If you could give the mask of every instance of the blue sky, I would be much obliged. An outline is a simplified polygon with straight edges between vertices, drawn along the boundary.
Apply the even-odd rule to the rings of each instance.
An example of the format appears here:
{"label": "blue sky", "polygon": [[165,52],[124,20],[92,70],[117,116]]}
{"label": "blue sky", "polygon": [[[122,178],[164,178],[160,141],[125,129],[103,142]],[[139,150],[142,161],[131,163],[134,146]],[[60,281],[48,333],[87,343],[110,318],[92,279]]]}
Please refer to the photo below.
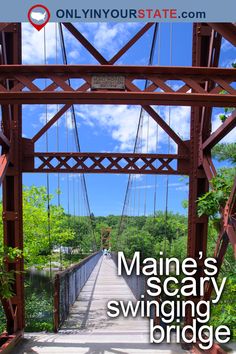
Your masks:
{"label": "blue sky", "polygon": [[[133,150],[140,110],[139,106],[82,106],[76,105],[75,108],[82,152],[102,152],[129,152]],[[153,65],[167,65],[186,66],[191,65],[192,41],[192,25],[187,23],[171,24],[162,23],[159,28],[159,33],[154,58]],[[121,214],[128,177],[127,175],[86,175],[91,211],[96,215]],[[45,64],[45,57],[48,64],[62,63],[58,31],[55,24],[49,23],[44,30],[38,32],[29,24],[23,24],[23,63],[28,64]],[[94,45],[108,60],[139,30],[141,24],[135,23],[84,23],[75,25]],[[131,200],[129,211],[131,215],[143,214],[146,206],[146,214],[153,214],[155,185],[157,194],[157,209],[163,210],[165,206],[166,176],[136,176],[133,180],[131,194]],[[63,206],[72,213],[85,215],[83,196],[81,190],[81,175],[60,175],[61,201]],[[57,151],[58,141],[61,151],[75,151],[74,134],[72,127],[70,112],[61,118],[58,124],[53,126],[48,133],[48,151]],[[23,133],[25,137],[31,137],[44,125],[46,118],[46,109],[48,121],[58,110],[57,105],[23,106]],[[146,115],[144,119],[141,142],[142,152],[163,153],[168,152],[168,140],[166,134]],[[184,139],[189,139],[189,123],[190,107],[155,107],[162,117],[166,120],[170,120],[172,128]],[[120,59],[117,64],[138,65],[147,65],[148,61],[153,32],[153,28]],[[183,179],[179,176],[169,176],[169,190],[168,209],[177,212],[186,213],[181,204],[182,200],[187,198],[188,189],[187,184],[187,179]],[[96,60],[64,29],[65,40],[69,64],[97,64]],[[223,40],[220,66],[229,67],[232,62],[236,61],[235,49],[227,42]],[[24,174],[24,185],[46,185],[46,175]],[[50,188],[53,193],[58,188],[58,175],[50,175]],[[213,131],[220,125],[218,115],[223,110],[215,109],[213,113]],[[46,151],[45,144],[45,135],[36,144],[36,151]],[[176,145],[171,141],[170,146],[170,152],[176,152]],[[231,132],[225,140],[229,142],[235,141]],[[44,47],[44,33],[47,41]]]}

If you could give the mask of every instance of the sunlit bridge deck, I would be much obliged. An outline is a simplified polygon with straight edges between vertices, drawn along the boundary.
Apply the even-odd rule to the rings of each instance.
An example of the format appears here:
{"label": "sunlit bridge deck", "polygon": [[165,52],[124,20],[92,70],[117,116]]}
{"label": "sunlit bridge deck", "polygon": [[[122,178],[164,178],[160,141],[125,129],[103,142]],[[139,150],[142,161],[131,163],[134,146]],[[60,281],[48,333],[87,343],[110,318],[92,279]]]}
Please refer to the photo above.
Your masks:
{"label": "sunlit bridge deck", "polygon": [[177,344],[164,344],[158,345],[149,343],[149,320],[141,318],[124,318],[122,315],[114,319],[107,316],[107,302],[112,299],[121,300],[135,300],[133,294],[123,278],[117,276],[117,271],[116,266],[113,260],[108,258],[100,258],[91,275],[82,290],[77,300],[71,309],[70,314],[58,334],[26,334],[24,341],[15,349],[14,354],[52,354],[56,353],[71,354],[103,354],[107,353],[122,354],[134,354],[143,353],[150,354],[155,353],[172,354],[187,353]]}

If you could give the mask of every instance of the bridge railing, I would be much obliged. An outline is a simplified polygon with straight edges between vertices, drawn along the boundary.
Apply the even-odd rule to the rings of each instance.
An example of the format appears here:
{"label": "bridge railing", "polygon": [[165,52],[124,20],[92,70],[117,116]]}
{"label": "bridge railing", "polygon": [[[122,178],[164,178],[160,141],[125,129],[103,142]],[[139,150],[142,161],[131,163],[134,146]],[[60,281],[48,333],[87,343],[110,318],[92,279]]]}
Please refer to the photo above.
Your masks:
{"label": "bridge railing", "polygon": [[54,283],[54,331],[57,332],[60,327],[66,319],[68,317],[70,308],[74,303],[97,263],[101,256],[103,252],[99,251],[87,257],[77,264],[69,268],[64,271],[56,273]]}
{"label": "bridge railing", "polygon": [[[145,301],[152,300],[152,299],[147,293],[147,277],[142,274],[138,275],[135,272],[135,268],[131,274],[132,275],[127,275],[124,271],[122,275],[122,276],[136,299],[139,300],[141,299]],[[151,318],[155,319],[155,323],[158,324],[160,320],[160,319],[155,316],[154,312],[154,308],[152,308],[151,311]],[[112,253],[112,257],[117,267],[118,267],[118,254],[116,253]],[[130,267],[131,261],[132,260],[126,259],[126,260],[127,263]],[[155,300],[159,301],[159,298]],[[143,295],[142,299],[141,295]]]}
{"label": "bridge railing", "polygon": [[[144,300],[146,297],[146,279],[144,275],[142,274],[138,276],[134,273],[136,272],[134,270],[131,275],[128,276],[124,271],[122,275],[125,280],[127,284],[131,290],[135,298],[138,300],[141,298],[141,295],[144,295]],[[112,257],[116,265],[117,267],[118,265],[118,254],[116,253],[112,253]],[[132,260],[127,259],[127,264],[130,265],[131,261]]]}

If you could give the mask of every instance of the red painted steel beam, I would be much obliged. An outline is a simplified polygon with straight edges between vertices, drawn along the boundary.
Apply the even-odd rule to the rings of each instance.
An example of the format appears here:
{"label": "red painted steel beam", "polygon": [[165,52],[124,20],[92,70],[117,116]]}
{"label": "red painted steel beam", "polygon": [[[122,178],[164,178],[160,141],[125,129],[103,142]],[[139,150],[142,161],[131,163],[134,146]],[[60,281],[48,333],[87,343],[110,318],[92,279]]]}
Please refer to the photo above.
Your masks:
{"label": "red painted steel beam", "polygon": [[230,215],[234,215],[236,212],[236,176],[235,178],[233,188],[232,188],[230,196],[227,205],[228,203],[228,207],[229,213]]}
{"label": "red painted steel beam", "polygon": [[189,175],[189,163],[188,156],[184,154],[144,154],[122,153],[61,153],[36,153],[25,155],[23,162],[23,172],[55,173],[112,173],[140,174],[185,175]]}
{"label": "red painted steel beam", "polygon": [[[220,52],[222,39],[222,36],[216,32],[212,29],[211,30],[211,34],[209,38],[209,52],[208,56],[207,61],[207,67],[217,67],[219,63]],[[201,141],[203,141],[207,139],[211,131],[211,123],[212,111],[212,107],[203,107],[202,111],[201,128]],[[205,90],[210,91],[216,86],[216,83],[207,80],[204,86]],[[205,67],[206,63],[206,62],[204,62],[202,57],[202,63]],[[205,25],[204,24],[204,28],[206,28],[211,29]]]}
{"label": "red painted steel beam", "polygon": [[226,230],[228,237],[233,249],[234,255],[235,259],[236,257],[236,232],[235,227],[232,226],[234,225],[228,225],[226,228]]}
{"label": "red painted steel beam", "polygon": [[208,23],[208,25],[220,34],[233,45],[236,46],[236,28],[235,24],[231,23]]}
{"label": "red painted steel beam", "polygon": [[29,157],[48,156],[60,157],[62,156],[71,157],[75,156],[79,157],[83,157],[94,158],[98,157],[109,158],[107,157],[121,158],[125,157],[132,158],[132,157],[137,158],[160,158],[169,159],[167,158],[174,159],[187,159],[189,158],[187,154],[164,154],[142,153],[124,153],[116,152],[118,153],[108,152],[36,152],[31,154],[26,152],[25,157]]}
{"label": "red painted steel beam", "polygon": [[[11,143],[11,149],[10,156],[11,162],[8,166],[3,183],[3,222],[4,246],[9,247],[16,247],[23,251],[23,236],[22,193],[22,173],[21,169],[22,157],[22,114],[21,107],[10,103],[9,106],[2,106],[2,130]],[[14,296],[10,300],[10,306],[4,308],[7,316],[7,332],[10,334],[24,330],[24,286],[23,273],[24,269],[23,258],[10,263],[6,262],[6,266],[8,270],[15,271],[14,283],[12,284],[14,292]],[[4,62],[9,65],[16,65],[21,64],[21,25],[16,22],[4,28],[4,39],[5,49]],[[0,83],[6,86],[10,91],[14,85],[14,81],[5,80]],[[0,73],[1,71],[3,65],[0,65]]]}
{"label": "red painted steel beam", "polygon": [[[190,131],[190,142],[189,146],[190,154],[189,196],[188,211],[188,232],[187,253],[188,257],[196,259],[198,264],[197,271],[194,277],[197,284],[197,290],[199,288],[200,277],[204,276],[204,264],[203,260],[206,256],[207,252],[208,218],[198,216],[196,200],[209,190],[209,183],[204,171],[203,166],[199,166],[201,141],[203,130],[201,124],[202,123],[203,107],[198,107],[194,106],[191,108]],[[193,24],[193,31],[192,62],[193,69],[199,66],[207,66],[209,57],[211,32],[206,24]],[[192,324],[192,320],[193,320],[190,309],[188,309],[185,318],[185,325]],[[190,299],[196,303],[200,301],[201,297],[199,291],[196,296]],[[208,77],[204,82],[201,82],[202,89],[205,85],[205,82],[208,81]],[[203,259],[199,259],[199,252],[202,252]],[[208,68],[208,70],[218,70],[215,68]],[[205,29],[208,29],[207,34],[205,33]],[[198,323],[199,326],[202,325]]]}
{"label": "red painted steel beam", "polygon": [[236,76],[236,70],[233,68],[223,68],[191,66],[143,66],[121,65],[67,65],[2,65],[1,67],[0,78],[8,74],[12,77],[22,74],[27,74],[36,78],[39,73],[41,78],[48,77],[47,75],[60,74],[60,75],[69,74],[68,78],[78,78],[83,74],[117,74],[133,76],[138,79],[145,79],[149,75],[155,76],[159,78],[164,77],[168,80],[172,79],[174,80],[178,78],[181,79],[183,77],[206,81],[203,79],[213,80],[216,78],[228,79],[235,82]]}
{"label": "red painted steel beam", "polygon": [[4,31],[10,24],[11,26],[11,23],[0,23],[0,32]]}
{"label": "red painted steel beam", "polygon": [[203,166],[205,173],[209,182],[210,182],[212,178],[216,176],[217,173],[214,165],[210,156],[203,156],[202,166]]}
{"label": "red painted steel beam", "polygon": [[[232,69],[206,68],[160,67],[108,66],[110,65],[100,66],[28,66],[11,66],[3,65],[0,75],[0,103],[5,104],[9,103],[32,104],[40,103],[93,104],[123,104],[162,105],[205,106],[209,107],[234,106],[236,98],[236,89],[230,85],[236,81],[236,71]],[[125,86],[132,92],[128,92],[124,89],[110,90],[102,88],[98,89],[91,86],[91,91],[87,91],[91,84],[92,78],[97,74],[121,76],[125,82]],[[42,89],[35,85],[33,81],[38,78],[47,78],[54,82],[46,88]],[[145,79],[153,83],[143,91],[131,82],[138,79]],[[66,82],[72,78],[82,79],[86,82],[76,90],[71,87]],[[183,86],[175,91],[166,81],[179,79],[183,81]],[[201,86],[208,80],[213,81],[219,85],[209,92]],[[4,87],[5,80],[15,83],[14,87],[10,90]],[[224,95],[221,94],[222,89],[227,90],[228,94]],[[162,91],[155,91],[160,87]],[[25,88],[29,89],[26,91],[22,90]]]}
{"label": "red painted steel beam", "polygon": [[217,130],[213,133],[211,135],[203,144],[202,149],[205,150],[209,150],[211,149],[231,131],[232,131],[233,128],[236,127],[236,111],[235,109],[232,113]]}
{"label": "red painted steel beam", "polygon": [[39,92],[19,92],[15,93],[9,92],[0,92],[0,103],[3,104],[60,104],[102,104],[133,105],[149,105],[192,106],[199,106],[218,107],[233,106],[236,99],[236,95],[231,96],[229,95],[213,95],[204,93],[198,94],[190,93],[192,94],[165,93],[153,92],[149,93],[143,92],[116,92],[112,91],[106,92],[78,92],[74,91],[70,92],[45,92],[41,91]]}

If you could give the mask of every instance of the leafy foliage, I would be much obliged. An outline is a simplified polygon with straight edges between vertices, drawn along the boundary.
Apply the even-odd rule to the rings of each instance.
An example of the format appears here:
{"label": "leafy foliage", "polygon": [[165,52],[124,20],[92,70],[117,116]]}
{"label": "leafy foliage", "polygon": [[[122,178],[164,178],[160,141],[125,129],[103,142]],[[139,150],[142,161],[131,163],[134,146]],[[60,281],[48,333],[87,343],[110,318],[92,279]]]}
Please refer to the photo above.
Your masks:
{"label": "leafy foliage", "polygon": [[[231,107],[229,107],[231,108],[227,107],[225,108],[224,109],[224,114],[220,114],[220,116],[219,117],[222,122],[223,122],[228,118],[228,114],[232,112],[235,108]],[[236,64],[235,62],[231,64],[232,68],[236,68]],[[228,94],[228,92],[224,90],[223,91],[222,89],[221,94]]]}
{"label": "leafy foliage", "polygon": [[14,293],[13,294],[12,286],[14,282],[15,276],[15,272],[12,270],[8,271],[6,265],[6,258],[10,261],[15,261],[16,259],[21,257],[21,251],[16,248],[4,248],[1,244],[0,251],[0,298],[8,299],[12,297]]}
{"label": "leafy foliage", "polygon": [[224,208],[225,204],[228,199],[233,185],[234,179],[236,172],[236,168],[231,168],[229,169],[223,168],[218,171],[216,176],[211,181],[211,190],[198,199],[198,215],[201,216],[205,214],[213,218],[217,218],[220,210]]}
{"label": "leafy foliage", "polygon": [[236,278],[235,271],[236,269],[234,269],[234,273],[227,273],[227,279],[226,286],[224,290],[223,294],[217,306],[212,306],[211,319],[211,324],[214,326],[218,326],[222,324],[222,323],[230,328],[232,333],[232,337],[236,339],[236,328],[235,324],[236,316],[236,308],[233,304],[235,299],[236,299]]}
{"label": "leafy foliage", "polygon": [[[219,117],[222,123],[225,122],[230,114],[231,113],[233,112],[235,108],[226,107],[225,109],[224,107],[224,113],[219,115]],[[227,92],[225,91],[223,91],[220,93],[227,94]]]}
{"label": "leafy foliage", "polygon": [[212,153],[213,157],[214,157],[219,161],[224,161],[228,160],[230,163],[235,164],[236,164],[236,143],[232,143],[228,144],[222,143],[223,144],[219,144],[214,147]]}
{"label": "leafy foliage", "polygon": [[[222,168],[217,171],[217,176],[211,180],[212,187],[210,191],[198,199],[198,213],[200,216],[205,214],[211,217],[208,233],[209,234],[208,251],[209,255],[212,255],[215,248],[219,230],[215,226],[214,222],[217,218],[220,209],[225,208],[225,204],[229,197],[236,174],[236,169],[235,165],[236,161],[236,143],[230,144],[219,144],[212,150],[213,157],[220,161],[229,161],[234,167],[226,168]],[[236,309],[234,304],[236,297],[236,264],[233,252],[232,247],[228,247],[221,270],[219,274],[219,282],[221,282],[223,277],[227,277],[227,282],[222,297],[217,305],[212,307],[210,324],[214,326],[218,326],[223,323],[231,329],[233,339],[236,338]],[[225,112],[219,117],[223,122],[228,118],[228,114],[235,108],[225,108]],[[236,69],[236,63],[231,65]]]}
{"label": "leafy foliage", "polygon": [[[15,276],[15,271],[11,270],[9,271],[6,266],[6,258],[10,261],[14,261],[22,256],[22,252],[16,248],[4,247],[0,242],[0,299],[10,299],[14,294],[12,286],[14,284]],[[3,309],[1,306],[1,301],[0,303],[0,333],[1,333],[5,330],[6,322]]]}
{"label": "leafy foliage", "polygon": [[53,331],[53,324],[52,320],[53,310],[52,299],[48,298],[48,295],[45,290],[42,289],[41,296],[34,292],[31,293],[26,299],[26,331]]}

